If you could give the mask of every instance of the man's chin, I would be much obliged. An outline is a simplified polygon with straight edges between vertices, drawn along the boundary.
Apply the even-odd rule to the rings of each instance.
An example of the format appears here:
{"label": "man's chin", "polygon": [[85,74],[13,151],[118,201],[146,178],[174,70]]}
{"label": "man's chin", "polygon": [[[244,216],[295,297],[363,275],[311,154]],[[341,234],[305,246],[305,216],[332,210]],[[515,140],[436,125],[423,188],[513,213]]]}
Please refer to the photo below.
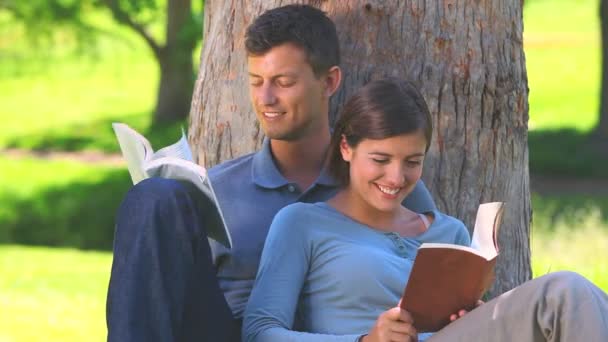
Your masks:
{"label": "man's chin", "polygon": [[266,130],[264,133],[267,138],[274,140],[289,142],[297,141],[300,137],[292,132],[279,132],[270,130]]}

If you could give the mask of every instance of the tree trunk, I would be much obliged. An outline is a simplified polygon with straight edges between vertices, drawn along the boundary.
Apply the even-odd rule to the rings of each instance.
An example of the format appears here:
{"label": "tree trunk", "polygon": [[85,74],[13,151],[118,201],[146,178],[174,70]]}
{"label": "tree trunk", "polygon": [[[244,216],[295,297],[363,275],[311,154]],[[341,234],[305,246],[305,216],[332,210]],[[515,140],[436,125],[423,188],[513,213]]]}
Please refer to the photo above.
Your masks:
{"label": "tree trunk", "polygon": [[595,137],[601,140],[608,142],[608,0],[601,0],[600,5],[601,40],[602,50],[602,75],[601,82],[600,105],[599,120],[594,132]]}
{"label": "tree trunk", "polygon": [[[427,158],[423,177],[433,194],[440,209],[461,219],[471,228],[479,202],[507,201],[508,207],[499,236],[501,251],[491,296],[504,292],[531,278],[529,239],[531,215],[529,188],[527,136],[528,110],[528,90],[522,39],[522,2],[492,0],[472,2],[463,0],[373,1],[307,1],[327,12],[336,23],[341,42],[344,77],[341,89],[333,98],[330,114],[333,122],[338,109],[355,89],[371,79],[389,75],[404,77],[417,83],[428,102],[434,121],[433,142]],[[290,1],[251,0],[245,2],[231,1],[207,1],[205,11],[204,44],[199,75],[195,88],[191,112],[190,135],[199,163],[208,166],[259,149],[262,134],[247,96],[247,78],[244,31],[252,19],[267,9]]]}
{"label": "tree trunk", "polygon": [[154,123],[171,122],[186,118],[189,114],[193,84],[193,70],[192,55],[196,40],[189,37],[188,32],[192,14],[191,0],[174,0],[167,2],[167,11],[166,44],[157,51],[156,56],[160,70],[160,79],[157,96],[157,101],[154,116]]}

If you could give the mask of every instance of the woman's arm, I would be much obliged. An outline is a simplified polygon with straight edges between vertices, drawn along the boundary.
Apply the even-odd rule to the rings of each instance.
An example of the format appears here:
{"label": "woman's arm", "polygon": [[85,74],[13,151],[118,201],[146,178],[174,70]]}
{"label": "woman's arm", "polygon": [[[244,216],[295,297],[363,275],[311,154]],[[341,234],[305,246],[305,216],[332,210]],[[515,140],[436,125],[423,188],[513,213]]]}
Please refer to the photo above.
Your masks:
{"label": "woman's arm", "polygon": [[253,342],[270,341],[300,342],[343,341],[353,342],[360,338],[359,334],[341,336],[317,334],[293,331],[294,319],[300,293],[304,285],[311,260],[312,242],[307,231],[313,223],[301,212],[303,208],[299,205],[292,205],[281,210],[274,219],[269,231],[263,251],[257,277],[244,315],[243,330],[243,341]]}

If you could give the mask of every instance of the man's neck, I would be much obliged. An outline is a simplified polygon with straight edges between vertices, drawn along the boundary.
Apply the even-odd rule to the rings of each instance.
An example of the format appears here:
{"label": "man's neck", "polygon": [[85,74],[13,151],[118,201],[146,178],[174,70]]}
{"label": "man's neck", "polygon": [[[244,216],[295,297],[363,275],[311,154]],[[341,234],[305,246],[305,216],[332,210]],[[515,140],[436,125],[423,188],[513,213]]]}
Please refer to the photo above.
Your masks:
{"label": "man's neck", "polygon": [[328,131],[322,134],[319,134],[296,141],[291,141],[271,140],[271,149],[276,163],[282,175],[289,181],[298,184],[299,188],[303,191],[309,188],[318,177],[323,167],[325,160],[325,156],[330,140],[330,133]]}

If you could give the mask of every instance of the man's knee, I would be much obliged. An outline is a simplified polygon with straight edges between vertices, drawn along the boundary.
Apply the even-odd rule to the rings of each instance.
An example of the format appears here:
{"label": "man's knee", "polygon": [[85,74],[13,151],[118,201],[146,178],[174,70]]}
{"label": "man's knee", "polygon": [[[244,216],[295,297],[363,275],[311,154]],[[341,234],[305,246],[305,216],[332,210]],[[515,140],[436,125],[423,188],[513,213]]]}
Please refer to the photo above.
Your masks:
{"label": "man's knee", "polygon": [[157,178],[150,178],[142,181],[132,187],[126,195],[118,210],[117,221],[117,234],[126,230],[136,234],[140,234],[144,232],[154,232],[164,234],[163,230],[176,228],[172,225],[168,221],[183,219],[184,216],[192,215],[195,208],[190,202],[191,193],[186,185],[179,181],[171,179]]}

